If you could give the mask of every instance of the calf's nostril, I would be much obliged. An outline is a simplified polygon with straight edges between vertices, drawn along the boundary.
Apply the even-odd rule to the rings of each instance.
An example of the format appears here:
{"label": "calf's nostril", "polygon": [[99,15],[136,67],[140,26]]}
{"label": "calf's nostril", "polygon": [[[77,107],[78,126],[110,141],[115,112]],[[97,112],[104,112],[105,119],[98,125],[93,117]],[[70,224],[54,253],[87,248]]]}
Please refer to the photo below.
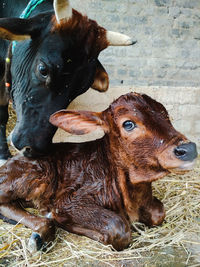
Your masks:
{"label": "calf's nostril", "polygon": [[177,157],[180,157],[185,155],[187,151],[184,149],[178,147],[176,148],[175,148],[174,152]]}

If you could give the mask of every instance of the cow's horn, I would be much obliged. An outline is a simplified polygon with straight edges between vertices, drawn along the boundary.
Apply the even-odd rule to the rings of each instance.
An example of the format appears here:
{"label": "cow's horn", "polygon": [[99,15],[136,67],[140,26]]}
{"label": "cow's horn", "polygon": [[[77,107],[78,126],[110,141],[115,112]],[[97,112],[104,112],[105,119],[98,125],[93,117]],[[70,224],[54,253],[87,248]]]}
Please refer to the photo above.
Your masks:
{"label": "cow's horn", "polygon": [[128,36],[120,33],[111,31],[107,31],[106,34],[107,39],[109,47],[110,46],[126,46],[135,44],[137,41],[132,39]]}
{"label": "cow's horn", "polygon": [[72,9],[68,0],[54,0],[54,4],[53,2],[55,14],[58,24],[63,19],[67,20],[71,18],[72,16]]}

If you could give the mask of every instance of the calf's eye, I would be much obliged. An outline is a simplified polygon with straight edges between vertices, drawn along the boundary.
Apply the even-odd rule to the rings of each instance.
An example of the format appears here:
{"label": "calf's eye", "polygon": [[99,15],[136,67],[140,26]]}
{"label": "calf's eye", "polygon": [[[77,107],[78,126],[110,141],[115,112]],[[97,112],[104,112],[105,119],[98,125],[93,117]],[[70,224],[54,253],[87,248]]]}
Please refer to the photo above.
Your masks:
{"label": "calf's eye", "polygon": [[133,130],[136,126],[136,125],[133,121],[129,120],[128,120],[123,123],[123,127],[127,132],[128,130],[128,132]]}

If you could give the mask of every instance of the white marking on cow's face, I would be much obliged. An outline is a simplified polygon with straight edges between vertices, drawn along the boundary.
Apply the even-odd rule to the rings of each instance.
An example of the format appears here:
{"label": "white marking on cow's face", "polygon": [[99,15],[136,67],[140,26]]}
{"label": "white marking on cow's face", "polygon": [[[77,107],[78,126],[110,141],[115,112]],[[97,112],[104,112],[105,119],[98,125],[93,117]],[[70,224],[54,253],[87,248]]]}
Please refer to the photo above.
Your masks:
{"label": "white marking on cow's face", "polygon": [[13,148],[21,155],[24,156],[24,154],[27,150],[27,147],[22,148],[24,149],[18,150],[13,143],[12,138],[13,131],[12,131],[9,136],[8,139],[8,141]]}
{"label": "white marking on cow's face", "polygon": [[7,143],[11,143],[10,144],[16,151],[20,153],[20,149],[19,151],[14,145],[12,139],[13,131],[15,130],[13,130],[8,137],[7,141],[9,142]]}

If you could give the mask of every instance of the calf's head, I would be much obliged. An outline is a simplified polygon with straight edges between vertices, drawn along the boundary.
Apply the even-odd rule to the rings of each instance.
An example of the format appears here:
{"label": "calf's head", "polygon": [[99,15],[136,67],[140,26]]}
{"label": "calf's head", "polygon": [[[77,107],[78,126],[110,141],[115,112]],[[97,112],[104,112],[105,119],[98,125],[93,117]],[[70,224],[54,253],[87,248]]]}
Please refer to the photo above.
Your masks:
{"label": "calf's head", "polygon": [[105,91],[108,87],[108,75],[97,59],[100,52],[110,45],[130,45],[134,43],[129,37],[121,34],[108,31],[99,25],[94,21],[89,19],[71,8],[67,0],[54,0],[54,10],[37,15],[29,19],[7,18],[0,19],[0,38],[18,41],[12,56],[10,72],[11,72],[12,86],[10,93],[17,116],[17,122],[12,135],[12,141],[15,147],[19,150],[26,148],[24,152],[25,156],[32,156],[35,152],[42,152],[46,150],[56,130],[48,121],[50,114],[60,109],[67,107],[70,102],[77,96],[83,93],[91,86],[96,90]]}
{"label": "calf's head", "polygon": [[104,138],[108,155],[112,158],[113,162],[117,167],[122,169],[129,174],[131,183],[135,184],[141,182],[150,182],[162,177],[170,172],[183,172],[189,170],[193,167],[197,154],[196,145],[188,140],[184,135],[175,130],[171,123],[167,112],[163,105],[157,102],[148,96],[135,93],[130,93],[120,97],[110,105],[108,109],[102,112],[72,111],[62,110],[53,114],[50,118],[50,122],[70,133],[79,135],[91,132],[97,128],[102,128],[105,132]]}

